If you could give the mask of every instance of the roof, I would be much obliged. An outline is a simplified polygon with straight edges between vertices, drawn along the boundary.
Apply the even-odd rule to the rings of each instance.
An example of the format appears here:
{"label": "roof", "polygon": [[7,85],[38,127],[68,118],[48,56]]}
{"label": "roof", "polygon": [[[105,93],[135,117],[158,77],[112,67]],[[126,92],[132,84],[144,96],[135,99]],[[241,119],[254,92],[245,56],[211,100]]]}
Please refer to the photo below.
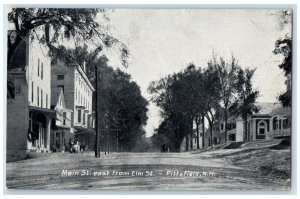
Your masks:
{"label": "roof", "polygon": [[54,110],[45,108],[37,107],[33,106],[29,106],[29,110],[34,112],[41,113],[42,113],[52,118],[55,118],[56,116],[56,112]]}
{"label": "roof", "polygon": [[263,102],[259,102],[261,103],[256,103],[256,107],[257,105],[259,109],[259,112],[254,115],[270,115],[273,111],[274,110],[280,108],[282,108],[282,105],[279,103],[275,103]]}
{"label": "roof", "polygon": [[77,70],[78,70],[82,77],[86,82],[88,86],[89,86],[92,91],[95,91],[95,89],[91,83],[85,72],[83,71],[82,67],[78,64],[73,64],[73,66],[75,66]]}
{"label": "roof", "polygon": [[286,116],[291,115],[291,107],[280,107],[275,109],[270,113],[273,115],[277,115]]}
{"label": "roof", "polygon": [[52,89],[52,94],[51,92],[52,97],[51,101],[53,104],[53,105],[57,106],[59,100],[61,99],[63,103],[63,107],[66,107],[64,103],[65,103],[64,94],[62,88],[54,88],[56,89]]}

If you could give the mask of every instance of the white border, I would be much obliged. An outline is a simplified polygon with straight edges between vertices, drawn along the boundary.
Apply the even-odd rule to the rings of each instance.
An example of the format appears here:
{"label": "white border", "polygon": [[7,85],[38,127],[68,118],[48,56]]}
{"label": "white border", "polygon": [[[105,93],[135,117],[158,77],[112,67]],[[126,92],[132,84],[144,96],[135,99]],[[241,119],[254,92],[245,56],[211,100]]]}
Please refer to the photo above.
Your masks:
{"label": "white border", "polygon": [[[217,6],[221,3],[224,7],[229,6],[237,6],[231,4],[239,4],[239,6],[253,6],[271,4],[296,4],[297,10],[299,10],[299,6],[297,0],[253,0],[251,1],[247,0],[243,1],[235,0],[228,1],[220,0],[208,0],[204,1],[188,0],[174,0],[170,1],[164,0],[146,0],[142,2],[135,0],[127,0],[126,2],[121,0],[104,0],[100,1],[94,0],[77,1],[57,0],[48,1],[28,0],[27,1],[21,0],[3,0],[0,12],[3,18],[0,25],[1,43],[2,47],[0,52],[2,63],[6,60],[3,49],[4,45],[3,23],[5,19],[4,10],[4,4],[8,4],[15,5],[20,4],[24,5],[24,3],[29,4],[46,4],[44,5],[56,4],[52,6],[67,6],[67,4],[82,6],[89,6],[86,4],[106,4],[113,5],[117,7],[121,5],[127,7],[131,4],[147,5],[153,7],[149,4],[157,4],[154,6],[159,6],[159,4],[164,7],[174,4],[180,5],[183,7],[189,7],[193,6],[188,4],[196,4],[201,3],[204,7],[215,4]],[[0,127],[4,127],[6,115],[6,70],[4,67],[0,67],[0,74],[2,74],[3,79],[0,81],[3,89],[0,89],[1,99],[0,120]],[[4,195],[5,198],[42,198],[66,198],[66,195],[45,195],[41,196],[39,195]],[[242,195],[243,198],[262,198],[266,199],[271,198],[286,198],[284,197],[294,198],[298,197],[298,193],[297,195]],[[299,73],[293,75],[293,101],[295,103],[300,94],[294,90],[295,87],[299,88],[297,80],[299,76]],[[297,133],[298,120],[297,113],[299,112],[299,108],[297,105],[293,110],[293,132]],[[151,195],[145,195],[141,196],[135,195],[126,195],[127,198],[149,198],[158,197],[155,192],[148,192],[148,194],[155,194],[155,196]],[[199,196],[195,195],[189,195],[189,192],[182,192],[179,194],[188,194],[188,198],[215,198],[216,195],[203,195]],[[104,195],[100,196],[94,195],[83,196],[77,193],[71,198],[95,198],[104,197]],[[183,197],[176,192],[168,192],[161,196],[165,198],[165,194],[172,194],[170,197],[174,198]],[[242,198],[239,195],[229,195],[217,195],[218,196],[224,198]],[[0,153],[1,161],[1,166],[3,167],[4,163],[3,164],[4,153]],[[297,136],[297,140],[293,140],[294,144],[300,143],[299,136]],[[2,179],[1,182],[1,192],[3,193],[4,186]],[[2,172],[0,172],[0,180],[4,177]],[[299,57],[299,51],[293,56]],[[299,20],[297,19],[297,27],[299,27]],[[297,179],[299,179],[299,172],[297,172]],[[89,191],[88,194],[93,194],[93,191]],[[1,136],[1,141],[3,144],[3,136]],[[87,194],[87,192],[83,192],[80,194]],[[119,196],[108,196],[118,198]],[[298,35],[293,35],[295,39]],[[297,40],[297,45],[298,47],[299,40]],[[40,194],[45,194],[44,192],[40,192]],[[2,171],[6,169],[2,167]],[[299,147],[298,147],[297,154],[299,151]],[[297,64],[293,66],[296,68]],[[6,132],[2,132],[2,135]],[[108,197],[106,194],[105,197]],[[210,193],[214,194],[214,192]]]}

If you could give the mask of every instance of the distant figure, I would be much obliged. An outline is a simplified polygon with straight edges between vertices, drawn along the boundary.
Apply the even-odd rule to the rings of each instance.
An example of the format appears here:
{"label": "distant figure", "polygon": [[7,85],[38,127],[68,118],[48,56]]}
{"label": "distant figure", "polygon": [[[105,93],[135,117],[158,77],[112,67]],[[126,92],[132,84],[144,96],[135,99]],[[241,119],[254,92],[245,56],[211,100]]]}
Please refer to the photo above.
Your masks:
{"label": "distant figure", "polygon": [[72,153],[72,150],[73,144],[70,138],[69,140],[68,145],[69,149],[68,147],[70,153]]}
{"label": "distant figure", "polygon": [[78,140],[74,146],[73,145],[74,153],[78,153],[80,150],[80,144]]}
{"label": "distant figure", "polygon": [[85,148],[85,143],[84,142],[80,144],[80,150],[82,154]]}
{"label": "distant figure", "polygon": [[161,152],[167,152],[168,150],[168,148],[166,144],[163,144],[162,147]]}

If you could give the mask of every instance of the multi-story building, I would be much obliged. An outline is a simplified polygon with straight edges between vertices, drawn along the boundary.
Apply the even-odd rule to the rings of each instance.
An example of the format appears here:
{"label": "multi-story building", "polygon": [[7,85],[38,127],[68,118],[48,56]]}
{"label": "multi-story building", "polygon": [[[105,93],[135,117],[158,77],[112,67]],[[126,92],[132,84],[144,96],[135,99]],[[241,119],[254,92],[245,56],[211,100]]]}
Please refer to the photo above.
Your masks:
{"label": "multi-story building", "polygon": [[94,149],[94,145],[95,131],[93,130],[94,126],[94,122],[92,110],[92,105],[93,93],[95,90],[85,73],[85,63],[81,66],[77,64],[68,65],[61,61],[57,61],[52,67],[51,73],[52,77],[51,85],[52,89],[62,89],[64,96],[66,108],[72,110],[71,121],[71,125],[74,129],[75,136],[75,141],[79,141],[85,145],[87,149]]}
{"label": "multi-story building", "polygon": [[[21,91],[13,97],[14,99],[9,98],[7,109],[8,114],[7,119],[7,161],[23,158],[29,150],[34,150],[44,152],[50,152],[50,131],[51,119],[55,116],[55,112],[50,109],[51,93],[50,82],[51,84],[51,60],[48,56],[47,48],[31,37],[27,37],[22,40],[15,51],[11,60],[8,60],[8,77],[15,80],[15,87]],[[8,32],[10,42],[13,42],[17,33],[13,30]]]}
{"label": "multi-story building", "polygon": [[62,88],[54,88],[50,91],[52,91],[51,104],[51,108],[55,110],[56,112],[56,117],[53,121],[51,127],[52,132],[51,133],[51,148],[52,152],[62,152],[69,151],[70,149],[70,144],[73,140],[74,136],[74,132],[72,127],[71,124],[71,120],[72,110],[66,108],[63,91]]}

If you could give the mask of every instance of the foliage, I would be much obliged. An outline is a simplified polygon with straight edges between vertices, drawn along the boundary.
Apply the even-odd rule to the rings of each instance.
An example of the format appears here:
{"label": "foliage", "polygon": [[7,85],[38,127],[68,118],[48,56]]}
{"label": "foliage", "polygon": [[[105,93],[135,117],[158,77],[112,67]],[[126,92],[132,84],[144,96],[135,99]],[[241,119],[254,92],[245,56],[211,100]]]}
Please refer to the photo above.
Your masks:
{"label": "foliage", "polygon": [[[285,35],[287,36],[283,39],[278,39],[275,43],[275,48],[273,52],[274,54],[283,56],[283,60],[281,64],[279,66],[284,72],[285,76],[289,79],[291,77],[292,69],[292,40],[289,36]],[[284,106],[291,106],[291,90],[289,89],[287,89],[284,93],[280,95],[278,99],[282,104]]]}
{"label": "foliage", "polygon": [[[195,65],[191,63],[181,72],[163,78],[156,82],[152,82],[148,89],[148,90],[152,95],[152,101],[158,105],[161,109],[161,113],[164,119],[157,130],[157,134],[156,139],[158,139],[157,143],[166,144],[173,151],[179,150],[181,143],[184,137],[188,138],[186,148],[189,149],[189,143],[188,137],[193,137],[193,122],[196,121],[197,129],[197,136],[199,139],[199,132],[200,118],[204,118],[208,111],[212,112],[212,111],[219,102],[220,99],[219,90],[220,83],[216,72],[213,67],[209,67],[204,70],[195,66]],[[204,133],[204,124],[202,124],[202,130]],[[202,123],[204,123],[204,119],[202,119]],[[199,149],[199,141],[197,144]]]}
{"label": "foliage", "polygon": [[247,133],[247,120],[248,116],[258,112],[259,110],[255,103],[257,98],[259,95],[259,91],[252,88],[252,80],[255,70],[255,69],[252,70],[247,68],[245,69],[241,69],[241,67],[238,71],[237,80],[235,87],[236,87],[237,94],[236,101],[231,105],[230,109],[231,115],[236,116],[241,116],[244,122],[244,138],[249,140],[249,136]]}
{"label": "foliage", "polygon": [[221,56],[218,60],[214,54],[211,61],[209,61],[208,66],[212,67],[216,72],[220,83],[220,89],[219,87],[220,95],[220,102],[219,104],[222,110],[223,110],[223,114],[225,123],[225,142],[227,142],[227,126],[229,110],[228,110],[230,106],[234,103],[235,99],[236,87],[235,88],[237,78],[237,74],[238,70],[240,67],[238,64],[237,60],[232,56],[230,62],[226,62]]}
{"label": "foliage", "polygon": [[283,69],[285,73],[285,75],[287,75],[291,74],[292,68],[292,40],[289,36],[285,35],[287,36],[283,39],[278,39],[275,43],[275,48],[273,51],[274,54],[278,55],[282,55],[284,59],[283,58],[283,62],[279,65],[279,68]]}
{"label": "foliage", "polygon": [[278,98],[280,102],[281,102],[284,107],[291,107],[291,96],[292,98],[291,90],[287,90],[287,91],[280,95],[279,96]]}
{"label": "foliage", "polygon": [[138,144],[146,134],[142,126],[146,125],[148,108],[147,107],[148,103],[146,99],[141,95],[140,88],[135,82],[131,80],[131,76],[123,72],[119,69],[115,70],[107,66],[103,65],[99,67],[99,77],[100,81],[98,91],[100,103],[98,103],[100,107],[98,107],[98,114],[103,117],[106,128],[113,129],[119,129],[118,138],[118,143],[120,144],[120,148],[127,151],[137,150]]}
{"label": "foliage", "polygon": [[246,69],[242,69],[234,57],[227,63],[222,57],[218,58],[214,55],[205,68],[197,67],[193,64],[189,64],[182,72],[175,73],[150,84],[148,90],[152,96],[151,100],[160,108],[163,119],[153,138],[158,148],[167,145],[172,151],[178,151],[184,137],[187,141],[186,149],[190,149],[188,137],[194,137],[193,123],[196,123],[197,140],[199,140],[199,127],[201,123],[203,133],[205,133],[204,124],[204,116],[208,120],[210,128],[210,136],[202,136],[202,140],[204,145],[204,137],[210,137],[210,143],[213,143],[213,128],[215,125],[215,121],[225,121],[225,134],[226,138],[228,117],[232,115],[246,117],[256,111],[257,107],[254,104],[258,96],[259,92],[252,88],[252,80],[255,70]]}
{"label": "foliage", "polygon": [[[84,44],[92,44],[96,46],[94,50],[96,56],[104,48],[110,48],[117,49],[119,55],[122,63],[127,68],[128,49],[123,43],[109,34],[106,27],[100,24],[99,16],[103,15],[105,20],[109,18],[105,14],[105,10],[101,9],[85,8],[78,9],[64,8],[12,8],[8,15],[8,19],[9,23],[14,25],[14,31],[9,32],[8,39],[8,51],[7,62],[9,67],[15,51],[23,39],[29,42],[28,37],[32,40],[38,40],[40,44],[48,46],[49,50],[49,55],[52,59],[63,58],[67,63],[76,61],[75,60],[74,56],[71,56],[67,49],[63,46],[59,45],[67,42],[69,43],[73,42],[75,46],[84,46]],[[13,32],[16,32],[13,37],[11,36]]]}

